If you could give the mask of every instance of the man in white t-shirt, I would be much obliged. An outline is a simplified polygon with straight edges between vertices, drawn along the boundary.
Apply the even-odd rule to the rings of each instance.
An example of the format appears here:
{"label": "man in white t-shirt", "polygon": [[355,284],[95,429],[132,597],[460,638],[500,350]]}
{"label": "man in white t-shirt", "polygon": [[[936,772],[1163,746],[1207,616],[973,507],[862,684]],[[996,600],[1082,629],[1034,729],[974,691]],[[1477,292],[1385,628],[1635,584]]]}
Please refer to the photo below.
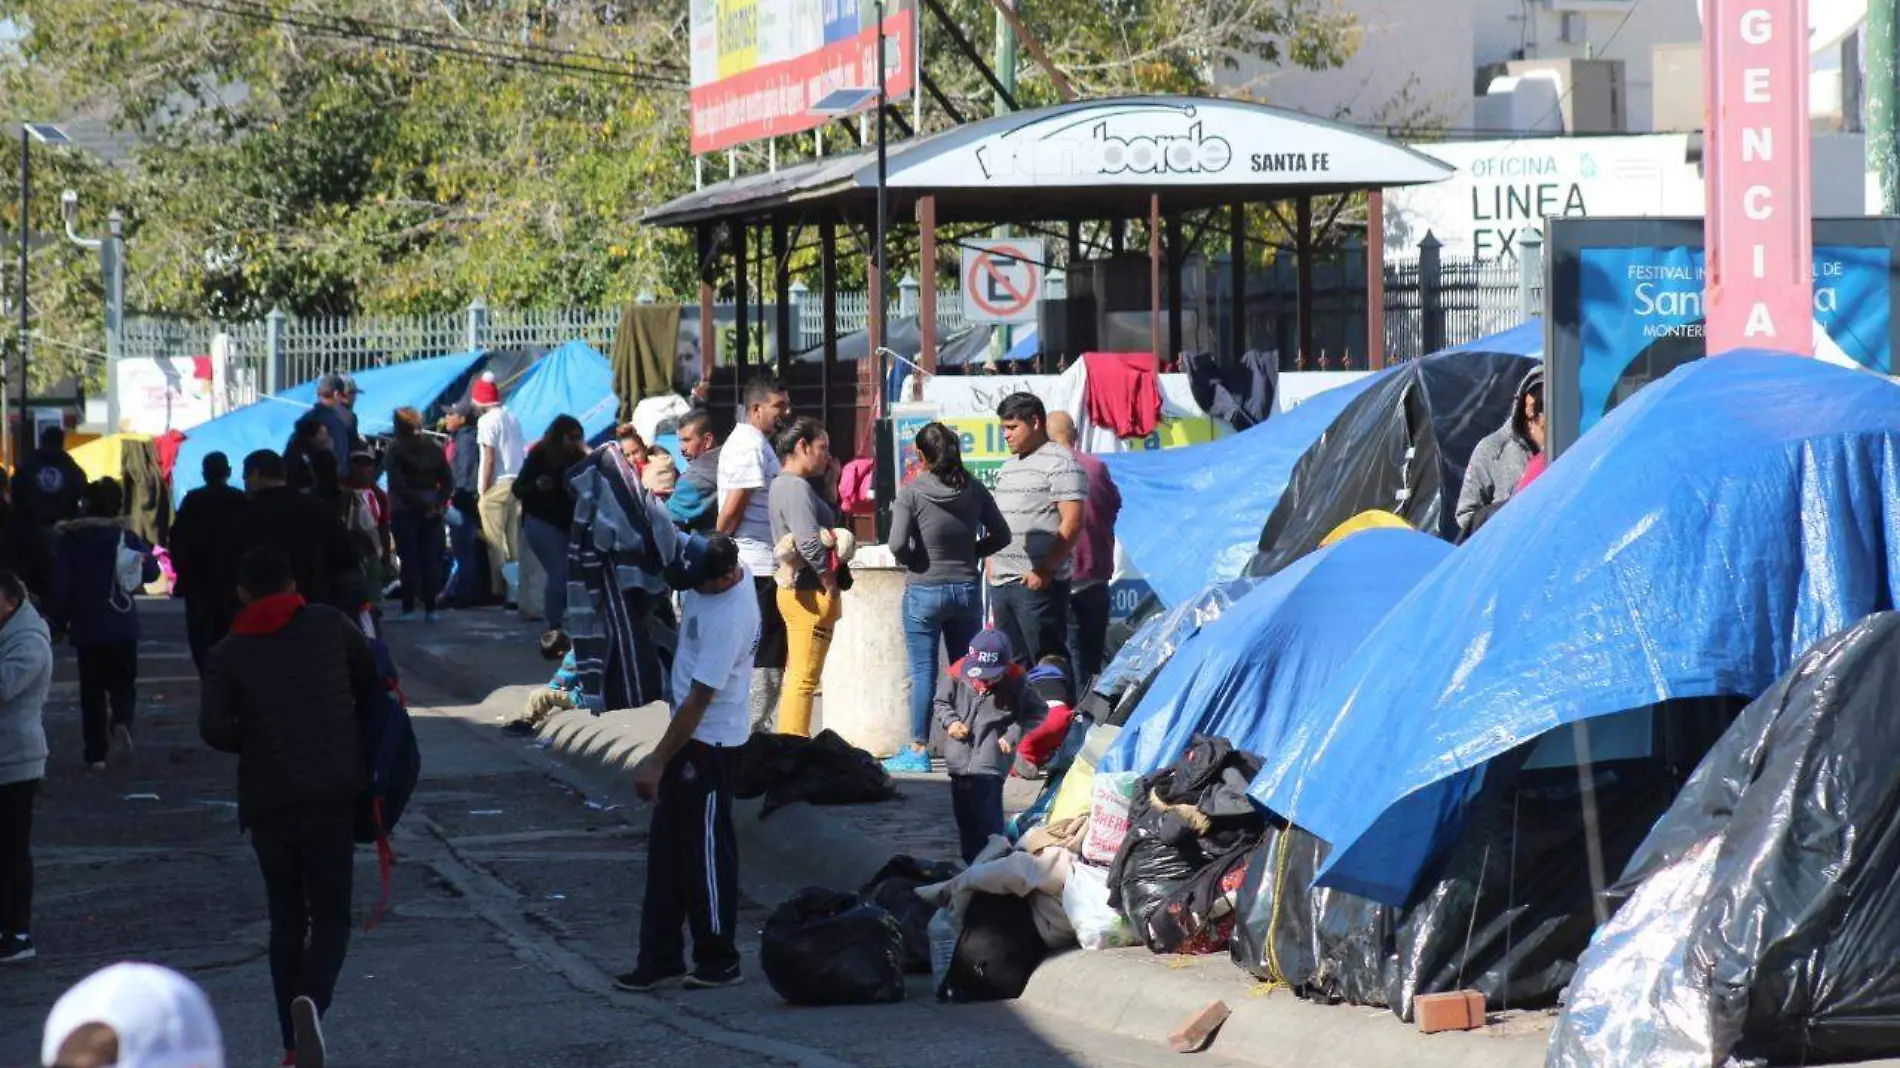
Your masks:
{"label": "man in white t-shirt", "polygon": [[491,590],[500,592],[506,589],[501,566],[519,559],[520,505],[511,488],[525,458],[527,446],[519,420],[503,405],[494,372],[484,372],[471,388],[470,398],[477,411],[476,434],[480,455],[478,478],[479,499],[478,507],[483,539],[488,547]]}
{"label": "man in white t-shirt", "polygon": [[[739,751],[750,735],[747,694],[761,619],[735,540],[717,534],[690,537],[681,552],[675,582],[683,587],[679,641],[672,668],[674,714],[663,737],[633,770],[637,794],[655,802],[649,831],[646,882],[636,969],[613,980],[619,989],[643,994],[680,980],[691,990],[735,986],[742,980],[735,938],[739,888],[736,845],[732,821],[733,782]],[[689,975],[685,965],[683,927],[692,930],[694,967]]]}
{"label": "man in white t-shirt", "polygon": [[718,514],[716,530],[736,540],[741,560],[751,572],[762,624],[751,688],[751,728],[766,733],[772,729],[783,680],[787,651],[785,623],[777,605],[776,585],[771,576],[776,566],[770,530],[769,487],[781,468],[772,441],[790,416],[789,395],[781,384],[767,376],[751,380],[744,390],[745,420],[736,427],[721,449],[717,475]]}

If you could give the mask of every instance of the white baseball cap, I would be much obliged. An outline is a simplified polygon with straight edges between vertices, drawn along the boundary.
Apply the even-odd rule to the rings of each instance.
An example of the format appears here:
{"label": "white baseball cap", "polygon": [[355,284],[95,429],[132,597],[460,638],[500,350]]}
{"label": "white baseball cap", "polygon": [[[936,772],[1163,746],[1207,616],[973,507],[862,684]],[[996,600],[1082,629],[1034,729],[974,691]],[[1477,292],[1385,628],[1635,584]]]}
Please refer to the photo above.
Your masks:
{"label": "white baseball cap", "polygon": [[91,974],[61,997],[49,1015],[44,1032],[41,1058],[43,1065],[54,1065],[66,1040],[87,1024],[102,1024],[113,1029],[118,1039],[118,1068],[225,1068],[221,1031],[208,998],[194,982],[169,969],[150,964],[120,963]]}

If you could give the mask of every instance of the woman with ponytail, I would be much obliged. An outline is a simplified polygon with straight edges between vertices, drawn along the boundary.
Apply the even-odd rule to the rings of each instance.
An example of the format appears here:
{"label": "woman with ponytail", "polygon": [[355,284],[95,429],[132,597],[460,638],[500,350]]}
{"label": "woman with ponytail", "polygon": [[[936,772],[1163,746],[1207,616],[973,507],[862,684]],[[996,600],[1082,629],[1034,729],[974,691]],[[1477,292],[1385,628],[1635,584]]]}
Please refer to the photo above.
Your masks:
{"label": "woman with ponytail", "polygon": [[962,657],[982,625],[979,561],[1008,545],[1012,535],[990,492],[964,468],[959,435],[943,423],[933,422],[919,430],[914,441],[924,469],[899,491],[894,502],[889,542],[895,558],[908,569],[903,612],[911,679],[911,747],[886,761],[888,771],[926,774],[930,769],[929,750],[932,700],[938,684],[939,642],[950,662]]}

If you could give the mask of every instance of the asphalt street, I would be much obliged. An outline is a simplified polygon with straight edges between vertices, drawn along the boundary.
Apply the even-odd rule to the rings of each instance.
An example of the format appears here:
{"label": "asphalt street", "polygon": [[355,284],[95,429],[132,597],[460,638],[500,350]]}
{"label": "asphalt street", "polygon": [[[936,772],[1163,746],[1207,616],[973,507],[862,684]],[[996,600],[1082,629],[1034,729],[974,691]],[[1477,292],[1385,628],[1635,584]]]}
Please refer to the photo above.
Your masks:
{"label": "asphalt street", "polygon": [[[756,936],[771,903],[746,901],[747,985],[730,990],[634,997],[611,990],[610,975],[631,967],[641,882],[645,811],[627,797],[589,796],[545,751],[497,731],[489,712],[443,702],[413,677],[407,683],[425,760],[424,780],[397,836],[398,855],[389,913],[373,931],[356,935],[327,1027],[334,1063],[349,1068],[427,1064],[483,1068],[607,1068],[677,1063],[706,1068],[774,1063],[829,1068],[960,1068],[1004,1062],[1015,1068],[1156,1065],[1180,1060],[1165,1048],[1094,1034],[1068,1017],[1039,1017],[1007,1005],[945,1006],[931,999],[927,977],[914,981],[902,1006],[800,1010],[777,999],[756,967]],[[264,900],[254,858],[235,821],[235,760],[206,749],[196,737],[197,684],[184,644],[180,605],[141,601],[144,624],[136,759],[130,767],[89,773],[80,762],[76,683],[70,650],[62,650],[46,723],[54,752],[37,819],[36,963],[0,968],[0,1065],[35,1065],[43,1016],[63,990],[95,968],[126,958],[164,963],[189,974],[207,989],[221,1017],[232,1065],[276,1065],[280,1059],[265,954]],[[361,920],[380,896],[374,857],[366,848],[357,855],[356,899]]]}

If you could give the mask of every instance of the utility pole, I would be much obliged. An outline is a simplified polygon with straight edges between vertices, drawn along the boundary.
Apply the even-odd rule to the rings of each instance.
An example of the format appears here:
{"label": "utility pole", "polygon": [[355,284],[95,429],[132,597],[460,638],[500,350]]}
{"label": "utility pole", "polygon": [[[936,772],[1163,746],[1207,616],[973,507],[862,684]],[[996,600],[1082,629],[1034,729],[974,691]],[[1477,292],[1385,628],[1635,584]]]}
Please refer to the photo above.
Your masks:
{"label": "utility pole", "polygon": [[[1017,7],[1017,0],[1001,0],[995,17],[994,65],[998,81],[1010,98],[1015,98],[1017,87],[1018,39],[1009,21],[1002,13],[1001,6]],[[1013,328],[1008,324],[999,324],[991,330],[990,355],[993,363],[998,363],[1005,358],[1014,345]],[[993,113],[1000,116],[1009,113],[1013,108],[1001,92],[994,96]],[[1008,226],[1001,226],[994,231],[994,236],[1000,238],[1013,236]]]}
{"label": "utility pole", "polygon": [[18,331],[15,352],[19,384],[15,404],[18,422],[13,458],[16,470],[32,448],[29,412],[27,406],[30,321],[28,305],[29,279],[30,141],[30,127],[22,125],[20,136],[20,187],[18,251]]}
{"label": "utility pole", "polygon": [[1864,89],[1867,106],[1867,142],[1870,166],[1879,183],[1882,215],[1900,214],[1900,156],[1896,150],[1896,107],[1900,102],[1896,89],[1896,33],[1900,31],[1900,20],[1896,20],[1896,0],[1870,0],[1866,40],[1867,72]]}

